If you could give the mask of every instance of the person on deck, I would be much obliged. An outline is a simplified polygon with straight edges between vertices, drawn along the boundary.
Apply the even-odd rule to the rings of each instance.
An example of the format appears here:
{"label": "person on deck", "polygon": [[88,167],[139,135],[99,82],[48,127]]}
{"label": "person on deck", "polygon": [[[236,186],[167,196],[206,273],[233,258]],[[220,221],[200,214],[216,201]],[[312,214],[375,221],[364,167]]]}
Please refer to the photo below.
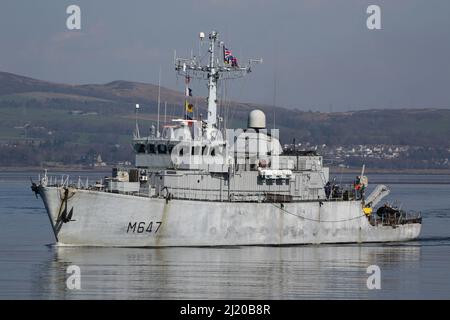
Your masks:
{"label": "person on deck", "polygon": [[361,199],[361,181],[360,176],[356,176],[355,182],[354,183],[355,195],[357,200],[360,199]]}
{"label": "person on deck", "polygon": [[326,199],[329,199],[330,198],[331,190],[332,189],[330,181],[328,181],[325,186],[324,188],[326,197]]}

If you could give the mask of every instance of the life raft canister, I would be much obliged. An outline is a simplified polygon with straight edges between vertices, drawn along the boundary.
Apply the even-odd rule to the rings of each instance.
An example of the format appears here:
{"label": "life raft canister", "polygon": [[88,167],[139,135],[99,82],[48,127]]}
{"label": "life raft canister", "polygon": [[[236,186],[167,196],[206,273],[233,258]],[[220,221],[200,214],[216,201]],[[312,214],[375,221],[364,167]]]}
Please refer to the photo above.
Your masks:
{"label": "life raft canister", "polygon": [[259,161],[259,167],[263,168],[267,167],[267,161],[263,159],[262,159],[260,160]]}

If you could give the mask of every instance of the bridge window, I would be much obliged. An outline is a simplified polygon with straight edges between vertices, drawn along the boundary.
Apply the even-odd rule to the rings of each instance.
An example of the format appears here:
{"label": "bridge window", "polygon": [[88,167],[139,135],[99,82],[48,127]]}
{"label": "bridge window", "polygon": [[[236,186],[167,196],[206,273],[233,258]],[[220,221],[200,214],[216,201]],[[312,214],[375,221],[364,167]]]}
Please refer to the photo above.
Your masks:
{"label": "bridge window", "polygon": [[201,148],[200,147],[196,147],[194,145],[191,149],[191,155],[200,155]]}
{"label": "bridge window", "polygon": [[160,144],[159,146],[158,144],[157,150],[158,148],[158,153],[162,154],[166,154],[167,152],[167,146],[164,144]]}
{"label": "bridge window", "polygon": [[137,143],[139,144],[135,144],[135,151],[138,153],[145,153],[145,145],[143,144]]}
{"label": "bridge window", "polygon": [[156,153],[155,146],[154,144],[148,144],[147,147],[147,152],[151,154],[155,154]]}

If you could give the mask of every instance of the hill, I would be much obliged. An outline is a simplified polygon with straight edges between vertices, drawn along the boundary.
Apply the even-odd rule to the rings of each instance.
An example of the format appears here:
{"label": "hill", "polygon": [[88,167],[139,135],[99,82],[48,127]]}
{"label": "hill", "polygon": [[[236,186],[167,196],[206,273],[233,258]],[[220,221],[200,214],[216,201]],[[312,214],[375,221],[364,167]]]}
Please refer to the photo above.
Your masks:
{"label": "hill", "polygon": [[[141,132],[156,120],[158,87],[152,84],[124,81],[115,81],[104,84],[71,85],[48,82],[0,71],[0,165],[39,165],[43,163],[92,163],[97,155],[101,154],[104,160],[110,163],[132,159],[130,141],[134,124],[134,104],[139,103],[146,107],[140,110]],[[329,148],[357,145],[389,145],[416,146],[441,150],[450,148],[450,109],[419,109],[373,110],[332,113],[325,113],[279,108],[275,108],[276,125],[280,130],[282,142],[289,143],[295,138],[297,142],[307,142],[314,146],[326,144]],[[227,127],[241,127],[246,125],[247,114],[251,109],[259,108],[266,112],[268,125],[273,122],[274,107],[228,101],[219,106],[219,110],[225,119]],[[161,122],[165,119],[164,110],[168,120],[182,116],[184,93],[161,87]],[[196,113],[206,115],[204,98],[198,96]]]}

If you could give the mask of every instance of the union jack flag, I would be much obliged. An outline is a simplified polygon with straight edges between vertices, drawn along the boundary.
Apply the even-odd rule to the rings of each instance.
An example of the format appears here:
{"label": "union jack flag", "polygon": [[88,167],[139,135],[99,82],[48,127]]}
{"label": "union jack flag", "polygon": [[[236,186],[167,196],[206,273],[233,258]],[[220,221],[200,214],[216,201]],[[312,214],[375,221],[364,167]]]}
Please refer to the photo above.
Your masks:
{"label": "union jack flag", "polygon": [[231,50],[230,50],[225,47],[224,48],[224,63],[228,64],[233,58]]}

